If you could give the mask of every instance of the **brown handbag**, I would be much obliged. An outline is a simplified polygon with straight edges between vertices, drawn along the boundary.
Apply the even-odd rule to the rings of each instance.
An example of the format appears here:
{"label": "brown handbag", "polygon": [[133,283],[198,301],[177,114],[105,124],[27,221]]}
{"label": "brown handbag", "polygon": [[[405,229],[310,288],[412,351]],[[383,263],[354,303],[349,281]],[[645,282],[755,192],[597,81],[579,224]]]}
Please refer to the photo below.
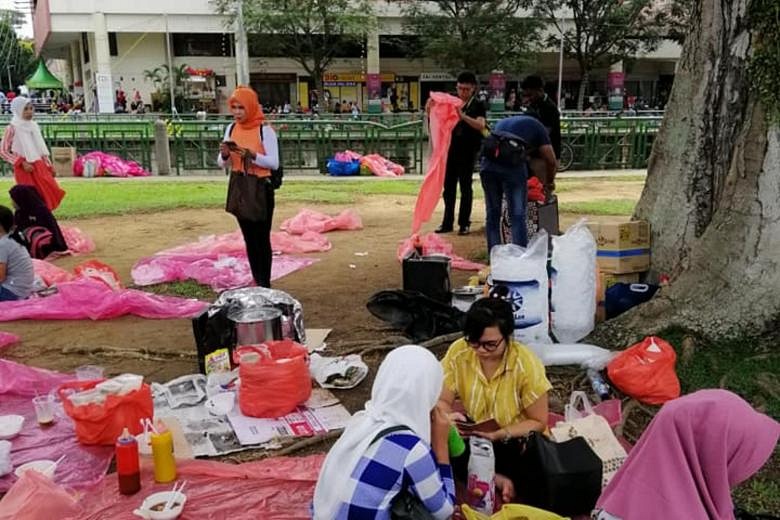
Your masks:
{"label": "brown handbag", "polygon": [[268,219],[268,208],[272,197],[271,186],[267,178],[261,178],[254,175],[234,172],[230,174],[226,204],[226,211],[241,219],[256,222],[263,222]]}

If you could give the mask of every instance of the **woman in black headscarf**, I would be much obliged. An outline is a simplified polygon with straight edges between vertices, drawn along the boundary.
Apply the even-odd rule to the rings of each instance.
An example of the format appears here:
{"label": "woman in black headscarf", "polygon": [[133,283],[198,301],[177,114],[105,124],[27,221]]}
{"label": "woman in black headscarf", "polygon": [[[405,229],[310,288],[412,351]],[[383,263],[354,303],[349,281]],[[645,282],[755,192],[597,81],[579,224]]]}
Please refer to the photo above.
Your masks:
{"label": "woman in black headscarf", "polygon": [[33,186],[25,185],[16,185],[8,191],[16,209],[14,220],[16,228],[25,238],[30,255],[34,258],[43,259],[54,253],[67,251],[68,247],[62,232],[55,218]]}

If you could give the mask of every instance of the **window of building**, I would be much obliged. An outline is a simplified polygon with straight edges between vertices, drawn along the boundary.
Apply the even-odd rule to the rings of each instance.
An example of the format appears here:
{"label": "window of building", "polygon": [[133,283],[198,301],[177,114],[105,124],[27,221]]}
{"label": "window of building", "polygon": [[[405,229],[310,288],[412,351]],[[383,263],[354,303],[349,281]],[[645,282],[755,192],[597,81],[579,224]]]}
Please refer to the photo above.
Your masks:
{"label": "window of building", "polygon": [[90,61],[88,36],[86,32],[81,32],[81,39],[83,51],[84,64],[91,62]]}
{"label": "window of building", "polygon": [[234,55],[232,45],[232,41],[229,34],[196,33],[180,34],[172,34],[173,51],[175,56],[183,57],[192,56],[217,57],[228,57]]}
{"label": "window of building", "polygon": [[419,37],[406,35],[380,35],[379,46],[379,54],[381,58],[403,58],[419,56],[422,51],[420,47],[421,45]]}
{"label": "window of building", "polygon": [[[253,34],[248,34],[247,38],[249,55],[252,57],[288,57],[290,53],[289,49],[294,48],[294,36],[281,34],[275,35]],[[333,48],[333,56],[340,58],[357,58],[361,57],[362,47],[360,43],[344,39],[344,40],[329,44],[329,48]],[[313,37],[320,47],[325,45],[323,37],[314,35]]]}
{"label": "window of building", "polygon": [[225,75],[216,75],[215,78],[216,87],[225,87],[227,86],[226,77]]}
{"label": "window of building", "polygon": [[110,56],[118,56],[118,51],[117,34],[114,32],[108,32],[108,40],[109,46]]}

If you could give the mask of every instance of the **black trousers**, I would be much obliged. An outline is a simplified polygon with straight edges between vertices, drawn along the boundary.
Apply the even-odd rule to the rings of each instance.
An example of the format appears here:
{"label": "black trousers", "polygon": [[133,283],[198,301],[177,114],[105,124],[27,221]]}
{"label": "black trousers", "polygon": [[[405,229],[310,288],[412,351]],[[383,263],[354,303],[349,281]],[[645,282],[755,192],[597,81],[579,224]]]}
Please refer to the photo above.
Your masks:
{"label": "black trousers", "polygon": [[254,221],[242,219],[237,219],[245,241],[248,259],[253,277],[258,286],[271,288],[272,250],[270,237],[274,207],[274,189],[268,184],[266,190],[267,210],[266,219],[259,221]]}
{"label": "black trousers", "polygon": [[470,226],[470,219],[472,210],[473,196],[472,178],[477,154],[467,153],[449,153],[446,167],[443,193],[444,207],[444,214],[441,227],[453,229],[457,187],[460,186],[461,197],[458,218],[458,227]]}

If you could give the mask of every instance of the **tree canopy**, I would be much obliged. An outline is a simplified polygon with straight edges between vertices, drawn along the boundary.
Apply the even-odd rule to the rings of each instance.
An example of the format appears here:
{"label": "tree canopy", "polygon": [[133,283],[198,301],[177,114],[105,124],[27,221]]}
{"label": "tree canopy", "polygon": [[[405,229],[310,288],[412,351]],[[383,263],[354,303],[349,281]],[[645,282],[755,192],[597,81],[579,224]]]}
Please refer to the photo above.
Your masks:
{"label": "tree canopy", "polygon": [[[21,40],[15,32],[14,25],[16,19],[13,11],[0,12],[0,85],[10,90],[24,83],[26,79],[35,69],[36,60],[32,42]],[[11,84],[8,84],[9,72]]]}

